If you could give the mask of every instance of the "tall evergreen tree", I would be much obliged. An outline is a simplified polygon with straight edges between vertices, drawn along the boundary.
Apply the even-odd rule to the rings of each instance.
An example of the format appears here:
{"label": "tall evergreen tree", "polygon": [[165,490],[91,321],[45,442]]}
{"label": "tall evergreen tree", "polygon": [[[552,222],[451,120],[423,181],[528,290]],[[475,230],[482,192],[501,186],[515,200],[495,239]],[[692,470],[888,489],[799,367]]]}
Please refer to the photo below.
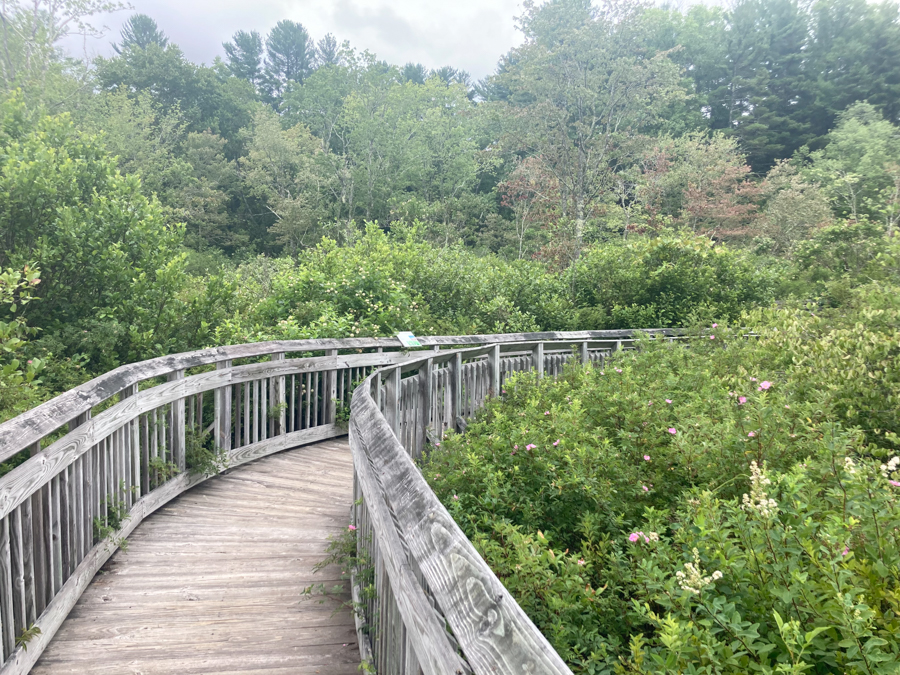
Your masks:
{"label": "tall evergreen tree", "polygon": [[401,77],[404,82],[412,82],[418,84],[424,84],[428,76],[428,70],[420,63],[407,62],[401,70]]}
{"label": "tall evergreen tree", "polygon": [[228,69],[234,76],[248,81],[255,86],[259,86],[262,82],[263,76],[262,60],[263,56],[263,42],[260,34],[256,31],[247,32],[242,30],[234,34],[231,42],[222,43],[228,60]]}
{"label": "tall evergreen tree", "polygon": [[732,119],[729,131],[739,138],[751,164],[758,171],[768,171],[778,158],[788,156],[812,138],[808,117],[813,94],[806,69],[805,54],[808,37],[808,16],[797,0],[741,0],[730,17],[731,33],[755,36],[743,43],[750,50],[746,53],[745,71],[737,85],[743,97]]}
{"label": "tall evergreen tree", "polygon": [[341,61],[339,51],[339,46],[337,40],[332,33],[328,33],[323,38],[318,41],[316,49],[316,66],[335,65],[339,65]]}
{"label": "tall evergreen tree", "polygon": [[155,44],[163,48],[167,46],[169,41],[167,36],[160,30],[156,21],[146,14],[135,14],[126,21],[121,31],[121,43],[112,45],[116,53],[120,54],[128,48],[133,47],[144,49],[151,44]]}
{"label": "tall evergreen tree", "polygon": [[292,82],[302,84],[305,79],[314,69],[316,54],[314,42],[302,24],[289,20],[282,20],[272,29],[266,39],[266,50],[265,69],[267,82],[271,95],[275,98],[280,98],[288,84]]}

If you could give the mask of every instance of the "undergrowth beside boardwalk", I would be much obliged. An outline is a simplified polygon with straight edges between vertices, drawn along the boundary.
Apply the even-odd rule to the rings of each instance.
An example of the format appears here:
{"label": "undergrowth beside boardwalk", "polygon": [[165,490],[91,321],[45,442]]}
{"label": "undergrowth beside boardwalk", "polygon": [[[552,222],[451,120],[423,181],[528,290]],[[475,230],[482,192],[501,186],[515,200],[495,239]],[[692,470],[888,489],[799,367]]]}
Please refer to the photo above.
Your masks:
{"label": "undergrowth beside boardwalk", "polygon": [[900,673],[900,461],[897,456],[900,331],[900,297],[896,288],[871,286],[859,289],[842,308],[821,312],[799,307],[758,311],[743,318],[756,337],[715,324],[683,345],[647,339],[638,351],[621,353],[600,366],[570,368],[558,381],[521,376],[460,435],[450,435],[422,466],[427,479],[495,572],[577,673]]}

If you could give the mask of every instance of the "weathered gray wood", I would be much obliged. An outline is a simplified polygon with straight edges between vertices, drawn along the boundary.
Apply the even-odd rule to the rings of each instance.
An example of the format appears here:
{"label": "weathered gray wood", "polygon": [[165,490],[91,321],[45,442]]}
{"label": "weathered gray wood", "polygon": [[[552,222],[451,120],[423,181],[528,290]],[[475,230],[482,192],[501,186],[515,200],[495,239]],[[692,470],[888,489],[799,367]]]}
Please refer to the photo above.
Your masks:
{"label": "weathered gray wood", "polygon": [[[262,356],[280,352],[294,353],[332,349],[353,350],[371,348],[401,349],[398,338],[355,338],[338,340],[328,339],[318,340],[278,341],[222,347],[163,357],[119,367],[0,425],[0,462],[37,442],[61,426],[60,421],[72,419],[130,386],[149,379],[166,375],[171,372],[231,360]],[[655,335],[679,335],[680,331],[669,329],[648,329],[643,331],[625,330],[602,331],[554,332],[468,336],[440,336],[419,338],[424,347],[454,346],[551,340],[626,339],[640,332]],[[402,355],[393,355],[399,362],[409,358]],[[374,353],[375,360],[372,365],[378,365],[378,356]]]}
{"label": "weathered gray wood", "polygon": [[26,596],[25,577],[21,514],[21,509],[17,509],[10,514],[10,551],[12,578],[13,615],[15,634],[19,634],[28,626],[26,614]]}
{"label": "weathered gray wood", "polygon": [[463,413],[462,401],[463,391],[463,373],[462,354],[457,351],[454,356],[454,359],[450,363],[449,379],[450,377],[449,406],[447,423],[450,428],[456,428],[456,421]]}
{"label": "weathered gray wood", "polygon": [[[270,391],[269,393],[270,405],[275,411],[275,416],[273,416],[270,422],[271,435],[279,435],[285,432],[286,428],[286,391],[284,375],[279,375],[270,379]],[[271,362],[285,361],[285,353],[275,353],[270,358]]]}
{"label": "weathered gray wood", "polygon": [[[171,431],[172,443],[171,447],[172,457],[172,462],[177,466],[179,471],[185,471],[185,451],[186,435],[185,416],[186,410],[184,398],[179,398],[171,402],[169,413],[169,427]],[[185,376],[184,370],[177,370],[167,375],[167,381],[174,382],[183,380]]]}
{"label": "weathered gray wood", "polygon": [[59,534],[61,565],[61,580],[63,584],[71,573],[72,569],[70,512],[69,511],[70,502],[69,489],[69,466],[60,471],[59,478]]}
{"label": "weathered gray wood", "polygon": [[[337,408],[336,404],[337,392],[337,370],[330,370],[325,373],[324,390],[325,401],[324,424],[334,424],[336,419],[336,414]],[[337,357],[338,353],[337,349],[326,350],[326,357]]]}
{"label": "weathered gray wood", "polygon": [[10,520],[9,516],[0,520],[0,630],[2,630],[2,644],[4,658],[13,652],[16,635],[15,631],[13,601],[13,577],[10,544],[11,535]]}
{"label": "weathered gray wood", "polygon": [[[216,390],[215,403],[214,440],[215,446],[225,451],[231,450],[231,395],[230,378],[226,377],[223,385]],[[216,367],[218,371],[230,371],[232,363],[230,360],[217,362]]]}
{"label": "weathered gray wood", "polygon": [[388,369],[384,382],[384,395],[385,399],[384,408],[384,416],[388,424],[395,434],[399,432],[399,412],[400,384],[401,371],[398,367]]}
{"label": "weathered gray wood", "polygon": [[[32,533],[34,564],[34,580],[35,612],[40,613],[48,601],[47,594],[47,575],[43,513],[44,509],[44,490],[40,489],[32,495],[31,503],[32,515]],[[37,444],[30,449],[32,457],[40,451],[40,444]]]}
{"label": "weathered gray wood", "polygon": [[[151,455],[151,439],[149,431],[149,415],[145,414],[139,417],[140,423],[141,473],[141,490],[140,495],[146,494],[151,490],[149,463]],[[93,493],[95,496],[94,503],[96,503],[99,486],[99,453],[95,458],[93,475],[95,480],[93,488]]]}
{"label": "weathered gray wood", "polygon": [[[518,674],[525,673],[568,674],[572,673],[485,563],[428,486],[376,407],[367,387],[359,387],[354,394],[351,422],[351,446],[356,438],[365,439],[365,459],[356,459],[355,466],[361,475],[369,461],[379,477],[380,492],[366,498],[371,510],[375,499],[382,498],[396,519],[400,536],[408,546],[471,666],[478,673]],[[376,532],[390,532],[388,525],[382,525]],[[437,649],[437,644],[429,642],[428,649]]]}
{"label": "weathered gray wood", "polygon": [[250,383],[244,383],[243,386],[244,402],[243,437],[243,445],[249,445],[251,442],[251,415],[250,404],[251,406],[250,392],[252,384]]}
{"label": "weathered gray wood", "polygon": [[[12,659],[8,660],[0,670],[0,675],[26,674],[47,646],[62,623],[97,571],[115,551],[115,545],[107,541],[97,544],[79,565],[36,623],[42,633],[29,642],[27,652],[21,648],[15,649]],[[116,539],[127,537],[143,519],[180,494],[206,480],[206,476],[186,473],[179,475],[134,504],[121,530],[115,535]],[[254,447],[248,446],[235,450],[229,458],[229,466],[234,468],[256,459],[312,441],[317,442],[325,438],[338,436],[347,432],[334,427],[321,426],[316,429],[284,435]],[[0,583],[3,576],[3,537],[0,529]],[[108,658],[108,653],[97,653],[98,660]],[[215,516],[216,522],[221,523],[221,513],[217,510]],[[321,541],[322,551],[327,544],[327,539],[323,537]],[[184,532],[179,532],[179,539],[183,537]],[[232,501],[230,492],[226,500]],[[0,590],[12,587],[3,585]],[[297,592],[303,588],[298,584]],[[313,583],[314,577],[306,583]]]}
{"label": "weathered gray wood", "polygon": [[538,343],[534,348],[532,354],[532,367],[535,371],[539,379],[544,376],[544,347],[543,343]]}
{"label": "weathered gray wood", "polygon": [[[359,424],[360,417],[371,415],[380,416],[370,396],[365,396],[372,405],[361,415],[356,409],[351,417],[350,441],[356,475],[378,545],[380,581],[377,592],[382,610],[387,608],[386,595],[390,588],[397,605],[411,643],[425,675],[460,675],[467,671],[447,639],[440,617],[435,613],[413,573],[401,542],[383,499],[383,489],[369,467],[365,423]],[[382,614],[380,625],[384,629],[386,623]],[[386,649],[379,650],[375,651],[385,655]],[[354,394],[354,407],[358,398]],[[366,388],[360,387],[357,392]]]}
{"label": "weathered gray wood", "polygon": [[[452,338],[446,344],[484,344],[471,350],[429,351],[431,361],[399,353],[338,355],[338,347],[331,347],[325,357],[288,360],[270,347],[242,346],[235,351],[216,351],[217,370],[183,378],[175,372],[166,373],[168,382],[137,393],[137,383],[149,370],[128,371],[137,381],[124,385],[121,401],[89,420],[88,392],[72,410],[82,406],[83,419],[72,419],[69,433],[0,480],[0,518],[13,515],[19,519],[18,559],[9,558],[24,591],[10,606],[24,608],[24,626],[35,616],[44,596],[50,599],[82,564],[92,539],[90,524],[94,512],[106,517],[107,500],[124,502],[133,512],[137,504],[128,488],[137,484],[146,497],[170,492],[169,484],[150,490],[162,481],[144,475],[150,455],[177,462],[184,450],[185,400],[191,401],[189,422],[196,418],[196,428],[203,429],[201,398],[204,391],[215,391],[216,415],[211,427],[236,458],[250,458],[298,443],[292,430],[285,417],[285,377],[306,376],[306,437],[328,437],[336,432],[333,401],[339,394],[337,374],[352,376],[354,370],[394,364],[389,373],[383,397],[384,411],[397,438],[415,456],[427,437],[429,419],[444,420],[444,427],[465,430],[465,418],[473,414],[489,395],[499,393],[505,365],[500,356],[528,348],[540,372],[556,376],[571,354],[571,344],[578,344],[590,359],[589,346],[597,337],[616,338],[619,348],[631,333],[615,335],[608,333],[531,334],[489,342],[486,337]],[[390,668],[407,670],[419,667],[412,652],[409,626],[401,623],[403,598],[394,597],[389,585],[381,619],[394,623],[386,639],[390,651],[381,654]],[[256,363],[233,368],[223,354],[276,354],[272,363]],[[238,418],[232,426],[232,392],[234,386],[245,386],[244,427],[240,426],[240,400],[236,407]],[[47,593],[33,577],[41,571],[41,528],[47,539]],[[241,431],[248,441],[249,402],[254,407],[254,442],[232,450],[231,439],[239,446]],[[431,369],[440,363],[449,365],[436,378]],[[546,334],[553,342],[546,346],[538,341]],[[412,377],[401,379],[401,372],[419,371]],[[195,483],[179,477],[169,483]],[[387,567],[381,566],[382,579],[387,579]],[[149,430],[148,412],[155,419]],[[304,411],[298,409],[298,419],[303,421]],[[281,414],[270,416],[270,406]],[[47,508],[35,506],[46,500]],[[176,358],[171,364],[185,364]]]}
{"label": "weathered gray wood", "polygon": [[500,370],[501,364],[500,345],[498,344],[493,346],[492,351],[488,354],[489,372],[489,395],[498,396],[501,394],[501,379]]}
{"label": "weathered gray wood", "polygon": [[414,457],[419,458],[424,451],[427,442],[426,433],[431,421],[433,402],[432,398],[434,386],[433,372],[434,368],[434,360],[430,358],[420,367],[418,392],[419,400],[419,416],[415,452]]}

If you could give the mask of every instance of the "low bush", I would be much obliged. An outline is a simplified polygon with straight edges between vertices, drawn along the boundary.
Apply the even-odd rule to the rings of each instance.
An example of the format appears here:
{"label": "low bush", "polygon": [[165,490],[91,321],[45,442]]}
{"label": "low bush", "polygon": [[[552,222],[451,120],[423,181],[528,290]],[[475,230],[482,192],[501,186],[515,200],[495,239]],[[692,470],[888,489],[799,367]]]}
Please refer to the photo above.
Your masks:
{"label": "low bush", "polygon": [[822,314],[798,307],[756,311],[743,317],[752,334],[715,325],[681,344],[646,339],[637,351],[620,353],[601,366],[570,369],[557,381],[523,376],[507,384],[503,398],[491,402],[464,436],[450,435],[422,466],[427,480],[504,583],[577,673],[897,673],[900,659],[897,625],[900,608],[900,460],[896,460],[900,307],[896,287],[857,288],[843,308]]}

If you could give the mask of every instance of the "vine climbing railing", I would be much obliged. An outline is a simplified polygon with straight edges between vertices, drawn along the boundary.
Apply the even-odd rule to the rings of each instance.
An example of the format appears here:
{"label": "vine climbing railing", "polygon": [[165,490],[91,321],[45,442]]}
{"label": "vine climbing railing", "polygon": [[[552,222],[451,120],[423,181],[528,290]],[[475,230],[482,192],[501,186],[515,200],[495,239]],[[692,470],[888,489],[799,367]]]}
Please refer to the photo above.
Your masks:
{"label": "vine climbing railing", "polygon": [[[339,412],[354,397],[349,429],[356,473],[354,516],[359,526],[359,542],[375,566],[375,593],[368,595],[358,619],[361,649],[379,673],[552,673],[569,671],[497,580],[425,484],[411,460],[449,429],[464,429],[467,418],[501,386],[507,374],[537,366],[540,373],[556,374],[577,344],[582,359],[596,360],[631,336],[630,330],[422,338],[431,351],[404,353],[397,339],[308,340],[247,344],[169,356],[120,367],[0,425],[0,462],[31,455],[0,480],[0,675],[29,672],[95,574],[142,519],[179,494],[220,471],[281,450],[346,434]],[[440,349],[481,345],[473,349]]]}

